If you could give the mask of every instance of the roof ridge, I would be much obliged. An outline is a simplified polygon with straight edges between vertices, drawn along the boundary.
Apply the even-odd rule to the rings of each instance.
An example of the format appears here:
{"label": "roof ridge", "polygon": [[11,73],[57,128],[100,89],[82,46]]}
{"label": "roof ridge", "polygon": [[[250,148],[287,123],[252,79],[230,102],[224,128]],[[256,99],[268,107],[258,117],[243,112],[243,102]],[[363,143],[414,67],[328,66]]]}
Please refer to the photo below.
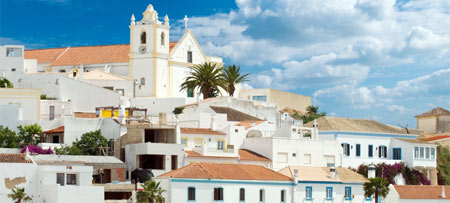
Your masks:
{"label": "roof ridge", "polygon": [[[72,46],[72,48],[91,47],[107,46],[112,46],[127,45],[131,45],[129,44],[111,44],[109,45],[94,45],[78,46]],[[65,49],[71,47],[69,46],[67,47],[58,47],[48,48],[32,49],[28,49],[24,51],[27,51],[43,50],[56,49]]]}
{"label": "roof ridge", "polygon": [[201,162],[199,163],[195,163],[199,165],[201,169],[205,170],[206,172],[209,176],[209,177],[214,178],[216,177],[204,167],[203,164],[206,164]]}

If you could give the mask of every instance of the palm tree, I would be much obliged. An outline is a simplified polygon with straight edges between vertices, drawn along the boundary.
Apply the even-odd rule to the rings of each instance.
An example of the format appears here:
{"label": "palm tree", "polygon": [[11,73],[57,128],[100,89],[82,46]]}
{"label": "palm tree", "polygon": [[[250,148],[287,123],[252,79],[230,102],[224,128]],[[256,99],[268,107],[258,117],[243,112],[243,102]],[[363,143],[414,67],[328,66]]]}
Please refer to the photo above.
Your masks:
{"label": "palm tree", "polygon": [[364,183],[363,187],[365,192],[365,196],[368,197],[372,196],[373,194],[375,197],[375,202],[378,203],[378,198],[379,196],[386,197],[389,192],[388,181],[383,178],[375,177],[377,178],[371,178],[370,177],[369,182]]}
{"label": "palm tree", "polygon": [[24,188],[14,188],[13,190],[12,188],[12,193],[7,195],[10,198],[17,203],[21,203],[23,200],[23,202],[32,201],[32,198],[27,195]]}
{"label": "palm tree", "polygon": [[240,71],[240,67],[235,65],[227,65],[229,66],[223,68],[222,78],[224,83],[223,86],[224,88],[228,93],[230,97],[233,97],[235,90],[235,85],[240,83],[243,82],[248,81],[248,78],[249,74],[245,74],[241,75]]}
{"label": "palm tree", "polygon": [[219,92],[219,87],[222,87],[223,82],[221,77],[222,68],[218,67],[214,64],[205,62],[206,63],[194,65],[193,67],[190,67],[191,71],[187,77],[186,77],[184,82],[180,85],[180,90],[187,90],[185,91],[192,90],[198,88],[201,93],[203,94],[203,98],[206,99],[213,96],[215,92]]}
{"label": "palm tree", "polygon": [[143,185],[144,190],[137,193],[137,198],[138,202],[153,203],[163,203],[165,202],[165,198],[162,195],[163,191],[164,193],[166,191],[160,188],[160,183],[153,180],[150,180],[146,182]]}

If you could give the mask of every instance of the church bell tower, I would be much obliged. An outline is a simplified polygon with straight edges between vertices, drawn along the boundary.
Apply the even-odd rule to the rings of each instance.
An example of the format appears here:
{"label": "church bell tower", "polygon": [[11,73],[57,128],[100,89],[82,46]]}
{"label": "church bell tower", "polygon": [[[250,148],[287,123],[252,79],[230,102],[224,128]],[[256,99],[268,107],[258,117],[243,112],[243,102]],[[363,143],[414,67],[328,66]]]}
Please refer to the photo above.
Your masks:
{"label": "church bell tower", "polygon": [[167,97],[169,89],[169,71],[168,67],[169,47],[169,32],[170,28],[167,14],[164,19],[164,23],[160,22],[158,18],[158,14],[151,4],[149,4],[143,14],[142,20],[136,22],[133,14],[131,18],[130,29],[130,51],[129,55],[130,59],[130,76],[135,82],[135,97]]}

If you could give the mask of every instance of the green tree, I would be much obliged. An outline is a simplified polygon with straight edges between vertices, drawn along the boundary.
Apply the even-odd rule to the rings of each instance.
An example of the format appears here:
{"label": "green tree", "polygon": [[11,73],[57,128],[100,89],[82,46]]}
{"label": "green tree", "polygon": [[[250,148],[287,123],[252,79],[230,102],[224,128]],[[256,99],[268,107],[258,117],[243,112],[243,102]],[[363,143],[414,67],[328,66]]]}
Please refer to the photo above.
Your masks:
{"label": "green tree", "polygon": [[[101,135],[100,129],[96,131],[93,131],[85,133],[82,135],[80,140],[76,139],[76,140],[72,145],[79,149],[83,155],[98,155],[99,149],[101,147],[106,147],[107,145],[107,139]],[[73,149],[74,152],[77,149]]]}
{"label": "green tree", "polygon": [[42,130],[42,128],[37,124],[31,124],[33,125],[18,126],[18,131],[19,129],[18,135],[23,145],[36,145],[41,142]]}
{"label": "green tree", "polygon": [[1,126],[0,124],[0,148],[18,148],[19,146],[20,140],[19,138],[14,131],[11,130],[7,127]]}
{"label": "green tree", "polygon": [[222,73],[221,75],[222,69],[215,64],[211,63],[204,62],[206,63],[194,65],[193,67],[190,67],[191,71],[185,79],[185,81],[181,84],[180,89],[181,91],[185,90],[186,91],[193,90],[197,87],[202,94],[203,94],[203,98],[206,99],[213,96],[219,92],[219,87],[223,87]]}
{"label": "green tree", "polygon": [[166,191],[160,188],[160,183],[155,181],[156,180],[149,180],[143,184],[143,189],[145,190],[137,192],[137,198],[138,202],[147,203],[163,203],[165,202],[165,198],[162,195],[163,191],[164,193]]}
{"label": "green tree", "polygon": [[438,183],[441,185],[450,185],[450,150],[447,148],[440,146],[439,145],[437,149],[438,171]]}
{"label": "green tree", "polygon": [[69,146],[59,148],[55,148],[55,154],[60,155],[83,155],[83,152],[77,147],[73,145],[69,147]]}
{"label": "green tree", "polygon": [[229,96],[233,97],[235,90],[235,85],[236,85],[243,82],[248,81],[249,74],[245,74],[241,75],[240,68],[239,66],[233,65],[229,65],[225,67],[224,67],[222,72],[223,88],[228,92]]}
{"label": "green tree", "polygon": [[0,88],[11,88],[15,87],[13,85],[8,79],[4,78],[2,78],[4,79],[0,78]]}
{"label": "green tree", "polygon": [[300,118],[303,120],[303,123],[307,123],[323,116],[326,116],[326,112],[323,112],[319,113],[319,106],[318,106],[310,105],[312,106],[308,106],[306,110],[307,110],[307,113]]}
{"label": "green tree", "polygon": [[10,191],[13,192],[7,195],[7,196],[11,199],[16,203],[26,202],[28,201],[32,201],[32,198],[25,193],[25,189],[23,188],[15,188]]}
{"label": "green tree", "polygon": [[386,197],[389,192],[388,181],[382,178],[375,177],[377,178],[369,178],[369,182],[364,183],[363,187],[365,192],[365,197],[369,197],[373,195],[375,196],[375,202],[378,202],[378,198],[379,196]]}

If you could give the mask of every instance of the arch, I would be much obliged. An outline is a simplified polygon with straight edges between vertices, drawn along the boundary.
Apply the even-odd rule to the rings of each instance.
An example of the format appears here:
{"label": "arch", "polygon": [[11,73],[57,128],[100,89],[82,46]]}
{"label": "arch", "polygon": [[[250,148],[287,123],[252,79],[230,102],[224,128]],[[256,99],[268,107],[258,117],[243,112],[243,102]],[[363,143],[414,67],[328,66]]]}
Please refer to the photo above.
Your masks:
{"label": "arch", "polygon": [[146,44],[146,33],[144,30],[141,34],[140,38],[141,44]]}
{"label": "arch", "polygon": [[161,45],[164,46],[165,44],[165,33],[163,32],[161,32]]}

